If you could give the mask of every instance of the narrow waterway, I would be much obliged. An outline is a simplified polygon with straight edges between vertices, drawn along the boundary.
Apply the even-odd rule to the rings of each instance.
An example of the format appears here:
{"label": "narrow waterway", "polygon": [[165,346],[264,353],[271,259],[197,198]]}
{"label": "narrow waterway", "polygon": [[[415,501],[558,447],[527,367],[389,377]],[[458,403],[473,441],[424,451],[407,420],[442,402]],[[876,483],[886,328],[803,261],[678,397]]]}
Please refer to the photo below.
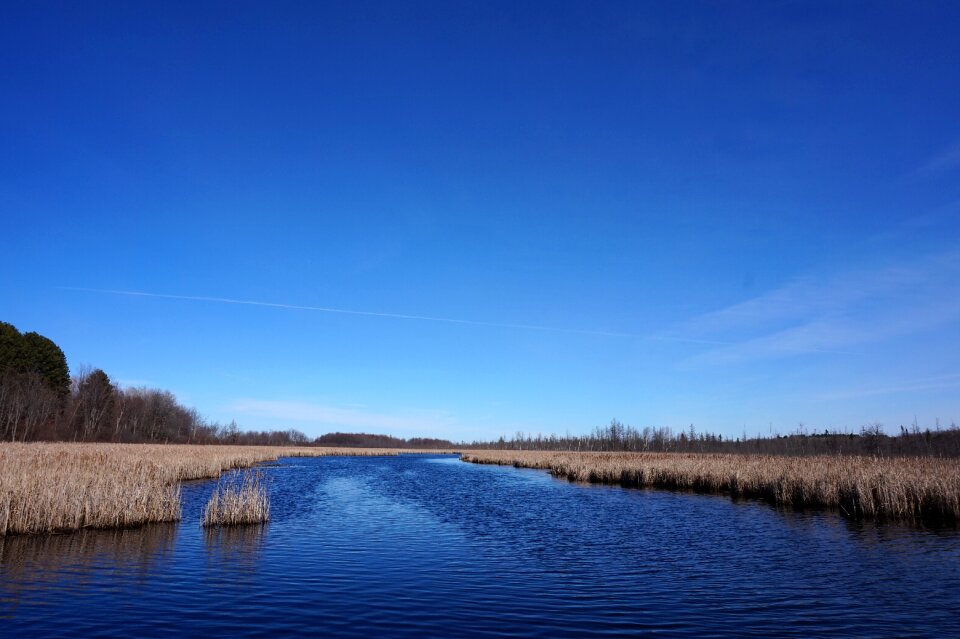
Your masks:
{"label": "narrow waterway", "polygon": [[369,637],[533,636],[560,637],[648,635],[704,637],[761,636],[960,636],[960,534],[956,531],[846,521],[834,513],[779,511],[762,503],[685,493],[570,484],[538,471],[468,464],[449,456],[288,458],[266,469],[271,486],[273,519],[269,525],[209,531],[201,529],[198,517],[215,481],[185,484],[183,522],[123,531],[89,531],[67,535],[0,538],[0,636],[277,636],[287,634]]}

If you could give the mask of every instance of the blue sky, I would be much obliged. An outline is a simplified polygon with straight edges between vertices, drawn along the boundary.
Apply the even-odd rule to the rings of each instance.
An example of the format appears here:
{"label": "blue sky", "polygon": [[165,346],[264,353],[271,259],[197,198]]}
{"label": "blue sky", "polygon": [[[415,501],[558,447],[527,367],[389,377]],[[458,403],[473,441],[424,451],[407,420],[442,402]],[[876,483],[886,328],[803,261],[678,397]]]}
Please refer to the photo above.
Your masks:
{"label": "blue sky", "polygon": [[71,366],[98,365],[123,384],[164,387],[208,417],[252,428],[299,428],[312,435],[340,429],[470,439],[522,432],[582,432],[615,418],[638,426],[663,425],[735,435],[813,429],[960,421],[960,29],[960,8],[954,3],[577,3],[551,2],[323,3],[7,3],[0,10],[0,241],[0,319],[47,335],[63,346]]}

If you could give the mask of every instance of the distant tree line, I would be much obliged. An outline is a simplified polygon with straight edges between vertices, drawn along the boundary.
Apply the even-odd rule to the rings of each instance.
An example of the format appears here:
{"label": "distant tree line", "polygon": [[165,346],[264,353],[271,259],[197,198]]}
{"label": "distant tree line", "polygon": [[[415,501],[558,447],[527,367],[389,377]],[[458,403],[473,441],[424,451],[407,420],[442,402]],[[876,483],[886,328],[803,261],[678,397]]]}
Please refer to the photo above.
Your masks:
{"label": "distant tree line", "polygon": [[668,427],[646,427],[639,429],[613,419],[608,426],[595,428],[587,435],[535,435],[518,432],[510,439],[502,437],[494,441],[475,441],[463,448],[521,450],[722,453],[760,454],[793,456],[808,455],[923,456],[960,457],[960,428],[955,423],[944,429],[938,422],[933,429],[922,429],[915,423],[909,427],[901,426],[897,435],[887,435],[880,424],[875,423],[862,426],[858,432],[841,433],[828,431],[810,432],[802,425],[793,433],[786,435],[726,438],[721,435],[697,431],[692,424],[687,430],[674,430]]}
{"label": "distant tree line", "polygon": [[404,439],[386,435],[359,433],[330,433],[311,440],[298,430],[244,431],[234,421],[226,425],[205,420],[195,409],[182,406],[169,391],[146,388],[121,388],[103,370],[83,367],[71,378],[64,352],[51,340],[35,332],[22,333],[9,323],[0,322],[0,441],[38,441],[160,442],[205,444],[284,445],[417,449],[468,448],[542,450],[724,453],[787,455],[960,456],[960,428],[955,424],[922,429],[915,423],[891,436],[877,423],[862,426],[857,432],[810,431],[801,425],[793,434],[730,438],[690,428],[676,431],[668,427],[636,428],[613,419],[608,426],[598,427],[586,435],[531,435],[518,432],[511,438],[455,444],[445,439],[421,438]]}
{"label": "distant tree line", "polygon": [[12,324],[0,322],[0,441],[58,440],[63,441],[205,443],[223,443],[257,445],[303,445],[310,442],[304,434],[296,430],[276,431],[241,431],[235,422],[225,425],[205,420],[196,410],[181,405],[171,392],[146,388],[121,388],[103,370],[83,367],[71,378],[63,351],[51,340],[34,332],[20,333]]}
{"label": "distant tree line", "polygon": [[445,439],[423,438],[415,438],[405,439],[387,435],[359,433],[343,433],[337,432],[323,435],[315,439],[313,443],[318,446],[339,447],[382,448],[415,449],[450,449],[456,447],[453,443]]}

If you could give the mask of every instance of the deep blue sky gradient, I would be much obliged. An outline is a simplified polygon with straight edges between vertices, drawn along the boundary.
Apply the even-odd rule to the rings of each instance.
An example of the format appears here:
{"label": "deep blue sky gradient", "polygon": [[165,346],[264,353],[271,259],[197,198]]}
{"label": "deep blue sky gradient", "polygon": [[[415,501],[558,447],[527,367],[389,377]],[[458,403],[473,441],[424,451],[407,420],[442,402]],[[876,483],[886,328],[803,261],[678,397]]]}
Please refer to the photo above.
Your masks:
{"label": "deep blue sky gradient", "polygon": [[[313,435],[337,429],[470,438],[523,432],[581,432],[615,417],[638,426],[694,427],[729,434],[832,428],[960,421],[960,6],[955,3],[438,2],[434,3],[4,3],[0,9],[0,319],[49,336],[63,346],[73,369],[92,363],[122,383],[167,388],[211,418],[257,428],[298,427]],[[465,320],[461,323],[76,290],[125,291]]]}

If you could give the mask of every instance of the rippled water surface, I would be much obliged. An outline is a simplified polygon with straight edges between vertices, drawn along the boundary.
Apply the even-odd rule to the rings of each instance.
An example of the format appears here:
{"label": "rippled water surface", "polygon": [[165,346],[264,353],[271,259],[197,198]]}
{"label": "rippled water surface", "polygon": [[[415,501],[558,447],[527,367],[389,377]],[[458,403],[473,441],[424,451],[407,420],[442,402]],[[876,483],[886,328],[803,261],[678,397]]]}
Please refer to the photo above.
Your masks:
{"label": "rippled water surface", "polygon": [[369,637],[529,636],[558,637],[648,635],[709,637],[714,636],[960,636],[960,537],[957,532],[849,522],[832,513],[779,512],[764,504],[682,493],[579,485],[557,480],[542,472],[462,463],[454,457],[406,456],[288,459],[266,469],[271,481],[273,521],[267,526],[203,531],[198,516],[215,482],[196,482],[184,486],[184,522],[132,530],[0,539],[0,636],[136,635],[219,636],[305,634]]}

